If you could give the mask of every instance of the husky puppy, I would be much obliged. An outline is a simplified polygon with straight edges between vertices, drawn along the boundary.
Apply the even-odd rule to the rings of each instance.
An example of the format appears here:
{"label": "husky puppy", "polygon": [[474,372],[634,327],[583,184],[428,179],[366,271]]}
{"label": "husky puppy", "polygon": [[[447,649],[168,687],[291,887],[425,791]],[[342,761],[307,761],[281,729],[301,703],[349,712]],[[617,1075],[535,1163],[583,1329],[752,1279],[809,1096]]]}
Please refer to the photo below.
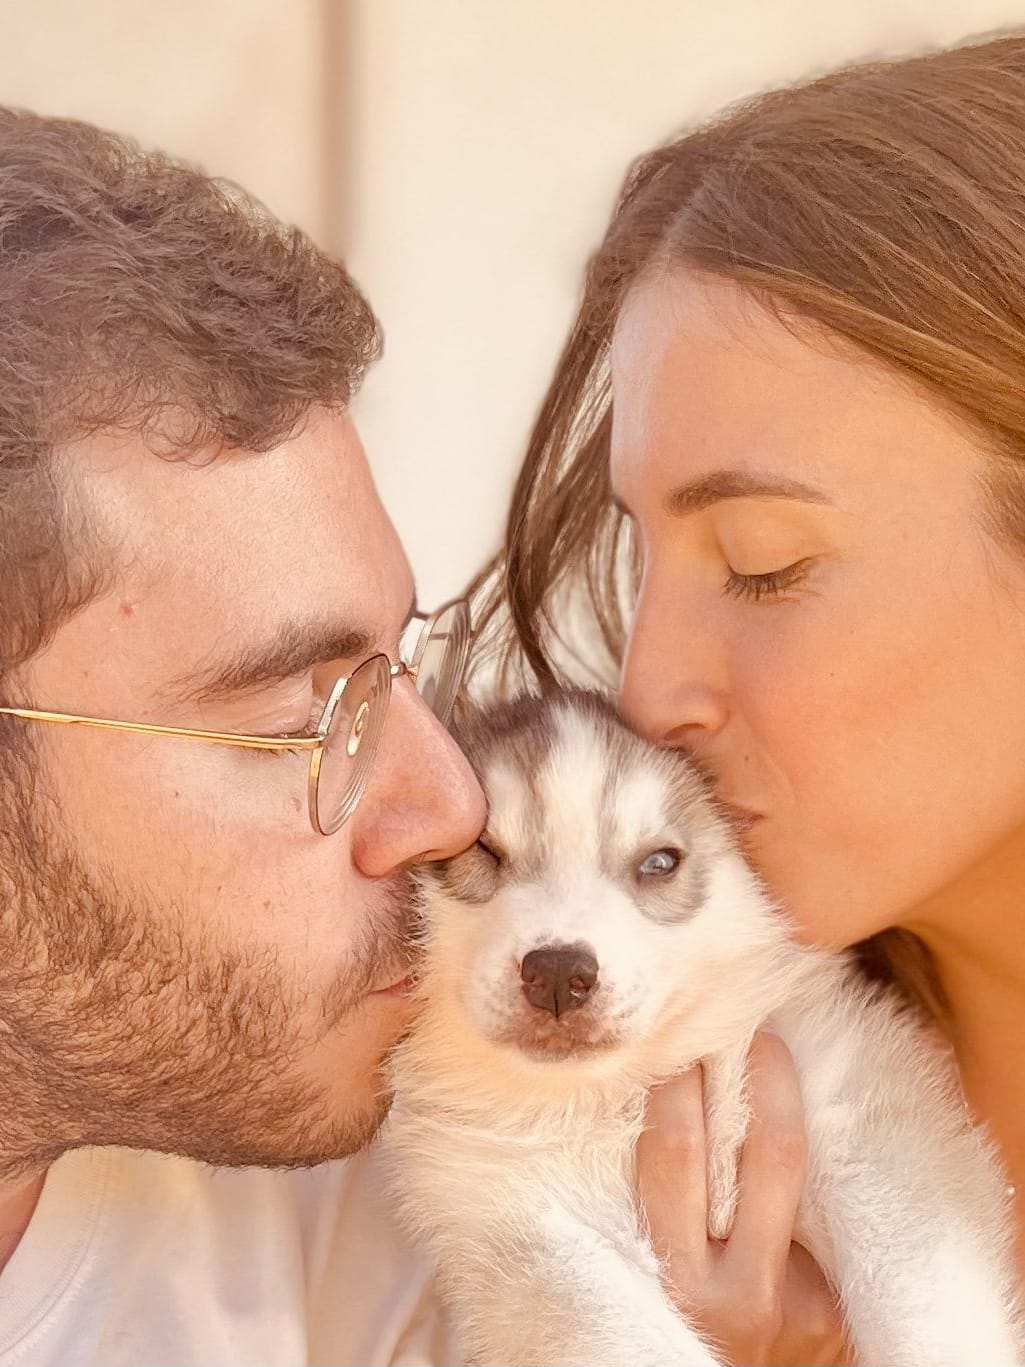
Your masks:
{"label": "husky puppy", "polygon": [[711,1365],[720,1359],[668,1298],[635,1196],[634,1152],[648,1087],[703,1059],[710,1162],[711,1232],[728,1233],[736,1195],[736,1160],[746,1130],[745,1063],[753,1031],[766,1022],[788,1043],[801,1076],[808,1131],[807,1173],[796,1236],[818,1260],[836,1288],[858,1361],[869,1364],[1009,1364],[1021,1361],[1004,1183],[990,1149],[968,1122],[945,1049],[891,994],[867,984],[847,956],[799,948],[739,853],[728,824],[683,756],[641,741],[596,694],[571,693],[519,700],[470,715],[459,736],[490,798],[488,828],[477,846],[423,874],[425,937],[418,1022],[391,1062],[395,1101],[384,1136],[400,1209],[435,1261],[438,1288],[452,1313],[464,1360],[494,1364]]}

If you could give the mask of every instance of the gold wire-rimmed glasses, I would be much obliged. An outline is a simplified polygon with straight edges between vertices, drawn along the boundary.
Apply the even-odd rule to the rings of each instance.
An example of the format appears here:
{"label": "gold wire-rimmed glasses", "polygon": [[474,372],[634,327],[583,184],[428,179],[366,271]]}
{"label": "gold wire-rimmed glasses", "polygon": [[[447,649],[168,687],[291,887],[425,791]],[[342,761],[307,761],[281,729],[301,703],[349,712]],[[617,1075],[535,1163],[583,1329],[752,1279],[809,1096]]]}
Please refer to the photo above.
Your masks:
{"label": "gold wire-rimmed glasses", "polygon": [[422,623],[410,660],[392,663],[384,653],[371,656],[346,676],[340,673],[329,686],[324,707],[314,731],[292,736],[269,736],[167,726],[0,705],[0,714],[31,721],[95,727],[151,735],[178,737],[250,749],[309,752],[308,809],[313,828],[324,836],[335,833],[354,811],[363,794],[382,733],[393,679],[408,674],[425,703],[443,724],[447,724],[465,673],[470,641],[469,603],[459,598],[445,604],[428,617],[415,613],[410,623]]}

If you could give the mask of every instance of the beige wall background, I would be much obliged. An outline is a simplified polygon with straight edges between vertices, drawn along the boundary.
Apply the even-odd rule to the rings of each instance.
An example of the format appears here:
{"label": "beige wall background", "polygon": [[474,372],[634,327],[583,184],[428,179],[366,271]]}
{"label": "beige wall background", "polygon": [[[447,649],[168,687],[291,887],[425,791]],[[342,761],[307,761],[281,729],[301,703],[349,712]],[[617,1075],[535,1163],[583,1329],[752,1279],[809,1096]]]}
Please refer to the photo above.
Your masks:
{"label": "beige wall background", "polygon": [[1025,0],[515,0],[105,0],[0,0],[0,101],[85,118],[119,129],[241,181],[278,212],[346,256],[386,325],[387,351],[355,407],[384,497],[409,548],[425,604],[457,590],[499,541],[505,505],[529,425],[572,312],[585,256],[598,237],[627,162],[639,151],[734,98],[864,56],[917,50],[1009,25],[1025,25]]}

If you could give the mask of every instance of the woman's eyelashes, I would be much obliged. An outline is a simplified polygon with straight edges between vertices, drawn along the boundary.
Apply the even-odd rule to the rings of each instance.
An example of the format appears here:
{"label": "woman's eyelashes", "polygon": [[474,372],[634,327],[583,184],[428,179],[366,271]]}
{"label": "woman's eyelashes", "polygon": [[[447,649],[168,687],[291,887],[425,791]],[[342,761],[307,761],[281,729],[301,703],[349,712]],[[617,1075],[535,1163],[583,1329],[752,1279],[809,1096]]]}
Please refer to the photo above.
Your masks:
{"label": "woman's eyelashes", "polygon": [[[785,555],[781,537],[745,530],[741,536],[731,522],[721,534],[716,527],[701,550],[692,543],[684,544],[684,561],[676,572],[684,576],[706,575],[711,565],[717,575],[725,569],[722,591],[725,596],[751,602],[780,600],[803,583],[826,550],[825,546],[818,546],[777,570],[758,573],[745,573],[733,568],[733,560],[770,562]],[[630,526],[633,547],[643,576],[652,557],[653,541],[644,536],[642,527],[636,519],[624,513]],[[664,543],[658,547],[658,559],[664,552]],[[704,568],[699,568],[699,557],[705,559]]]}
{"label": "woman's eyelashes", "polygon": [[723,587],[724,593],[729,596],[756,602],[765,599],[780,598],[803,580],[810,566],[810,560],[805,558],[779,570],[760,574],[743,574],[730,569]]}

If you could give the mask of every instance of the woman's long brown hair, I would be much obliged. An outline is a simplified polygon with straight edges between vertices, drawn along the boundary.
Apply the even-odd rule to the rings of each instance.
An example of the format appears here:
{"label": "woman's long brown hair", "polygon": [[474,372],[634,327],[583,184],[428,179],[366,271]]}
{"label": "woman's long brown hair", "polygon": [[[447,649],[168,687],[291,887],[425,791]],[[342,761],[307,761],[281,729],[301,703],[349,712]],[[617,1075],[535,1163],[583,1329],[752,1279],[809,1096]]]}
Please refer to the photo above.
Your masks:
{"label": "woman's long brown hair", "polygon": [[[684,267],[740,282],[785,320],[796,315],[842,336],[904,376],[973,428],[993,456],[988,487],[992,529],[1025,547],[1025,133],[1025,35],[1007,36],[900,61],[858,65],[799,86],[766,93],[641,158],[631,169],[602,243],[588,266],[582,302],[534,427],[511,506],[504,551],[476,583],[480,653],[547,686],[571,673],[574,654],[600,673],[617,667],[628,628],[631,560],[628,528],[611,500],[608,473],[611,402],[607,357],[623,298],[643,272]],[[867,970],[900,983],[915,1000],[942,1017],[942,995],[923,945],[896,928],[860,946]]]}

